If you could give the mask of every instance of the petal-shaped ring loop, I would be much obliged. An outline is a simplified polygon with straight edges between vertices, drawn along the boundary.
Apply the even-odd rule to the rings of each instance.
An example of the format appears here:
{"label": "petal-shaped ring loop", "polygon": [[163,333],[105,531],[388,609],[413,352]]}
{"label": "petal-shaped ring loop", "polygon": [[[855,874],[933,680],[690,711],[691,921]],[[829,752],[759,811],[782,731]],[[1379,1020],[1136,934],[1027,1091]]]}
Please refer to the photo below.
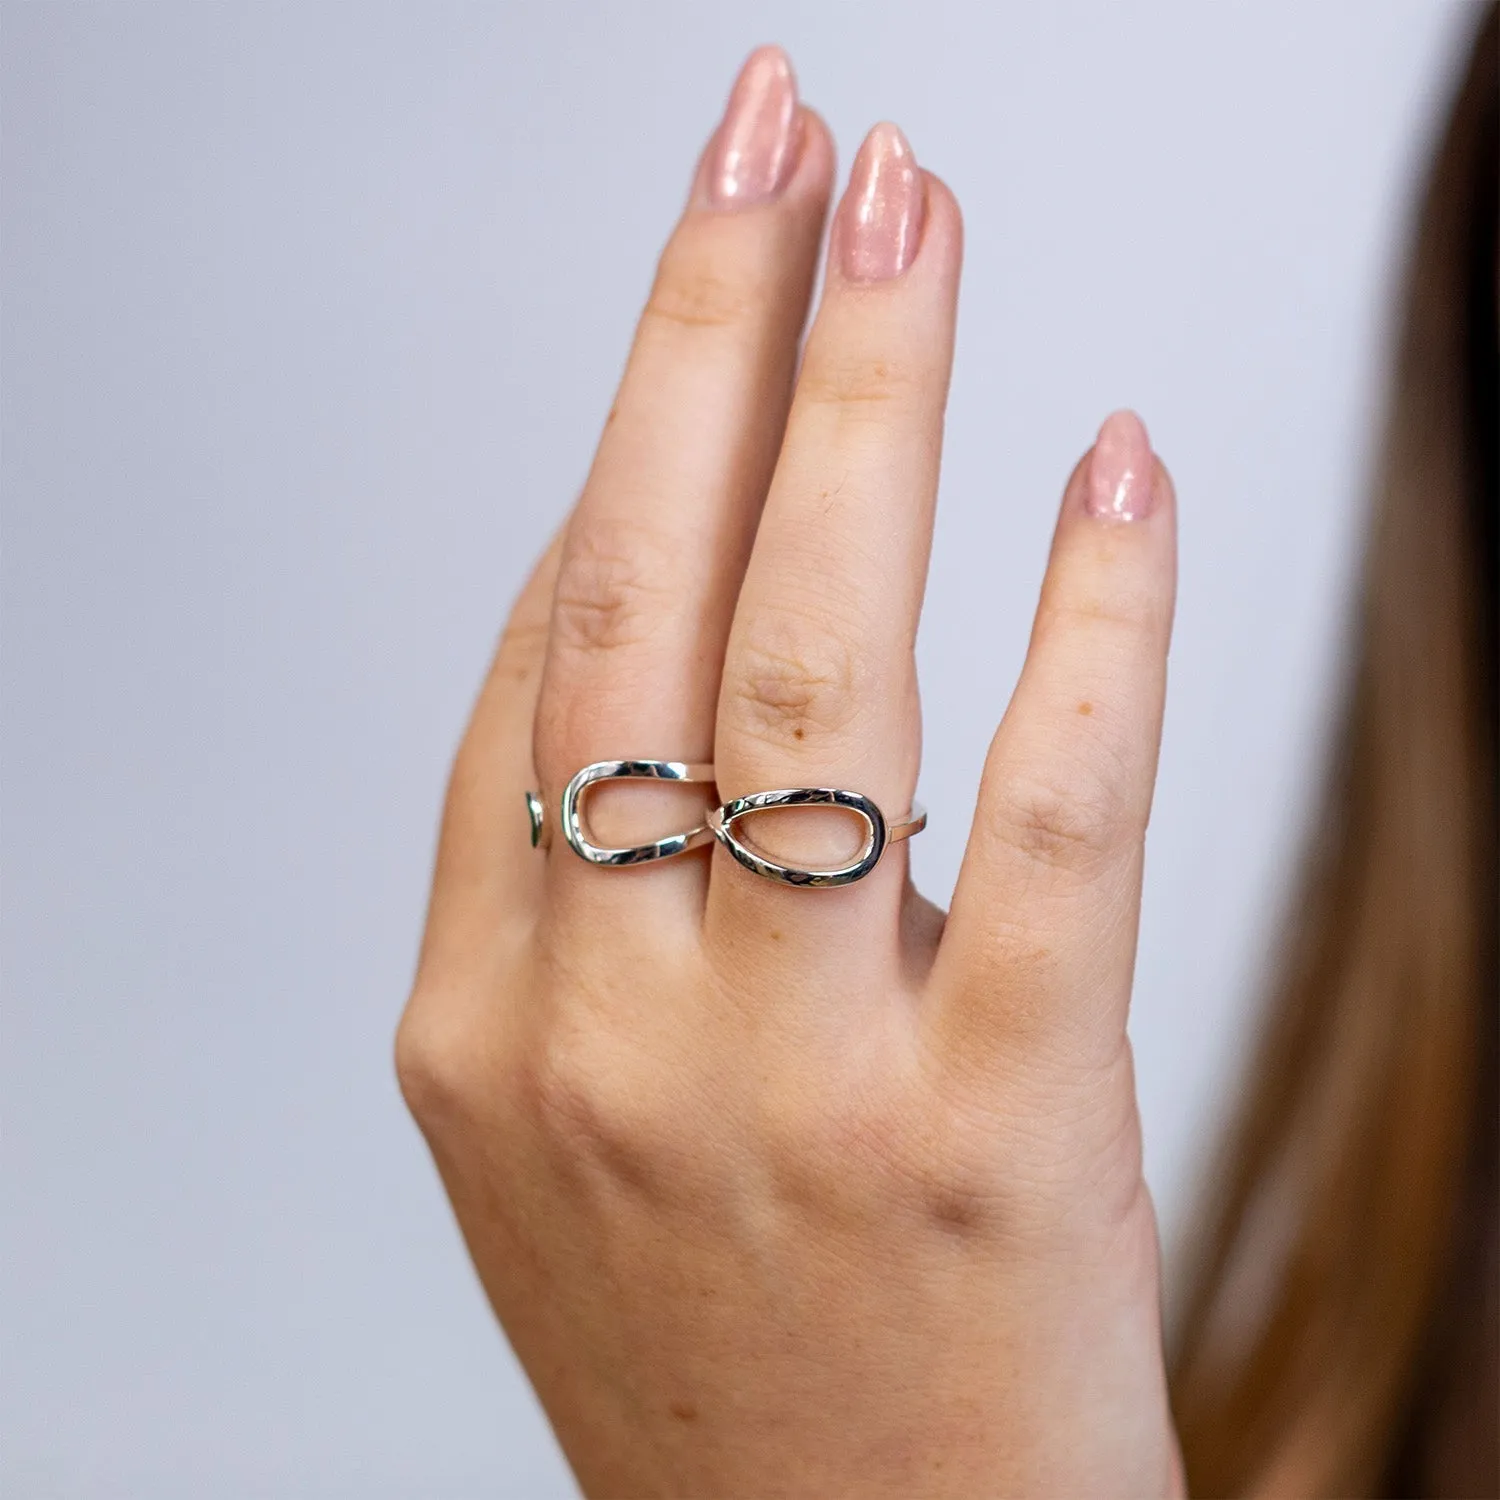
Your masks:
{"label": "petal-shaped ring loop", "polygon": [[[653,760],[610,760],[586,765],[568,783],[561,798],[560,821],[565,839],[576,854],[592,864],[608,867],[621,867],[669,858],[710,842],[713,836],[706,824],[644,844],[620,848],[601,847],[590,840],[583,821],[582,800],[588,788],[609,780],[642,779],[683,783],[714,783],[714,769],[711,764]],[[539,831],[540,803],[533,808],[529,793],[534,843],[545,842],[544,830]]]}
{"label": "petal-shaped ring loop", "polygon": [[[926,809],[915,803],[905,818],[890,824],[874,801],[862,794],[836,788],[801,788],[759,792],[731,800],[709,813],[708,826],[714,836],[742,866],[765,878],[801,887],[826,888],[847,885],[863,878],[875,867],[889,843],[913,836],[927,825]],[[768,809],[807,806],[834,806],[854,812],[866,823],[866,835],[858,855],[848,864],[829,869],[810,869],[782,864],[767,857],[736,836],[732,826],[737,820]]]}

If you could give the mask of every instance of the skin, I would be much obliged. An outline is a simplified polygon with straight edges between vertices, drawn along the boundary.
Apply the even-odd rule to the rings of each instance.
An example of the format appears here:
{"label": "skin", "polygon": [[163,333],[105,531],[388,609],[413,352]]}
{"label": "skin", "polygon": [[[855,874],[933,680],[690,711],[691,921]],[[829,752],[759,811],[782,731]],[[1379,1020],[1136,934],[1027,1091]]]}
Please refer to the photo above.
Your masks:
{"label": "skin", "polygon": [[[946,917],[912,891],[901,843],[858,885],[808,892],[757,879],[718,848],[627,871],[591,868],[561,842],[532,851],[520,791],[537,786],[550,810],[575,769],[608,756],[717,760],[719,797],[803,784],[855,787],[895,815],[911,804],[921,736],[913,653],[930,539],[961,256],[961,215],[947,187],[928,175],[920,248],[899,277],[856,284],[833,258],[799,373],[796,356],[833,182],[833,148],[821,121],[804,111],[796,167],[775,201],[723,210],[696,191],[669,243],[582,498],[516,604],[453,768],[420,967],[398,1038],[397,1065],[489,1297],[587,1493],[603,1496],[1144,1496],[1182,1493],[1161,1350],[1157,1230],[1145,1185],[1126,1021],[1174,591],[1174,493],[1158,464],[1149,515],[1123,522],[1087,510],[1088,454],[1067,483],[1025,670],[989,753],[954,905]],[[682,789],[605,785],[588,813],[601,842],[635,842],[696,821],[704,798]],[[816,859],[849,848],[838,814],[814,810],[764,821],[753,835],[777,858]]]}

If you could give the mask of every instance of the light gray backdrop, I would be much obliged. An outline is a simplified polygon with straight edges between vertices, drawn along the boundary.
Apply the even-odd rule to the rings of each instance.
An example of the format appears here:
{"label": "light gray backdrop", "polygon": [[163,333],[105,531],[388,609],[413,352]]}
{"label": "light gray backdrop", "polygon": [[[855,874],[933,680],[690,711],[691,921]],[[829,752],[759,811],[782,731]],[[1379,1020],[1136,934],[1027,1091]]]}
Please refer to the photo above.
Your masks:
{"label": "light gray backdrop", "polygon": [[400,1108],[387,1057],[416,943],[444,768],[510,595],[581,481],[657,251],[742,53],[764,39],[787,43],[847,162],[864,127],[890,116],[957,191],[968,215],[968,265],[930,602],[922,634],[931,830],[914,848],[920,881],[941,898],[955,875],[983,751],[1017,672],[1061,480],[1110,408],[1142,411],[1182,495],[1182,590],[1134,1014],[1150,1176],[1172,1242],[1231,1077],[1332,700],[1399,225],[1470,5],[1393,3],[919,4],[414,4],[399,5],[7,4],[3,18],[3,744],[4,1490],[8,1497],[552,1496],[571,1489],[550,1435],[481,1301],[426,1156]]}

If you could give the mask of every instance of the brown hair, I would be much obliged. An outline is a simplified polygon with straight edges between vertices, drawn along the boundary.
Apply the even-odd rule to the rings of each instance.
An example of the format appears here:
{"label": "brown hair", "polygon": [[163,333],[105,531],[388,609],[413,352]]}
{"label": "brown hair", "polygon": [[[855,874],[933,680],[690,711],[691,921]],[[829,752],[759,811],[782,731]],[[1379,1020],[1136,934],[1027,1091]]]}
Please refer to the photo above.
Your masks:
{"label": "brown hair", "polygon": [[1488,6],[1420,206],[1385,442],[1381,453],[1346,721],[1294,914],[1286,958],[1190,1281],[1173,1361],[1174,1402],[1191,1493],[1203,1496],[1500,1496],[1497,1137],[1496,780],[1497,238],[1497,8]]}

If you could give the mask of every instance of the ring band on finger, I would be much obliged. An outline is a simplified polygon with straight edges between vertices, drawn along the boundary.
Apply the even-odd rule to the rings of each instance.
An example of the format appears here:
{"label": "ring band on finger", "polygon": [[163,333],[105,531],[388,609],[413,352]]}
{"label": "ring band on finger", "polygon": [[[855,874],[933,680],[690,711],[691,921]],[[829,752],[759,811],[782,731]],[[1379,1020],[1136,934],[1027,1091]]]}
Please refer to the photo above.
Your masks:
{"label": "ring band on finger", "polygon": [[[625,759],[594,762],[580,769],[568,782],[560,798],[559,821],[565,840],[574,853],[590,864],[607,868],[620,868],[663,860],[711,843],[713,835],[706,824],[637,845],[613,847],[600,845],[592,839],[584,818],[584,798],[590,789],[608,781],[641,779],[682,784],[713,784],[715,777],[713,764],[647,759]],[[540,796],[529,790],[525,794],[533,847],[550,847],[551,831]]]}
{"label": "ring band on finger", "polygon": [[[803,888],[833,888],[851,884],[871,873],[890,844],[911,837],[926,827],[927,815],[921,804],[914,804],[904,817],[894,821],[888,819],[873,799],[851,790],[823,787],[805,787],[752,793],[732,800],[710,811],[707,828],[739,864],[762,878]],[[824,868],[809,868],[773,860],[734,832],[734,823],[755,813],[797,807],[836,807],[856,813],[866,824],[865,837],[857,856],[842,865]]]}

